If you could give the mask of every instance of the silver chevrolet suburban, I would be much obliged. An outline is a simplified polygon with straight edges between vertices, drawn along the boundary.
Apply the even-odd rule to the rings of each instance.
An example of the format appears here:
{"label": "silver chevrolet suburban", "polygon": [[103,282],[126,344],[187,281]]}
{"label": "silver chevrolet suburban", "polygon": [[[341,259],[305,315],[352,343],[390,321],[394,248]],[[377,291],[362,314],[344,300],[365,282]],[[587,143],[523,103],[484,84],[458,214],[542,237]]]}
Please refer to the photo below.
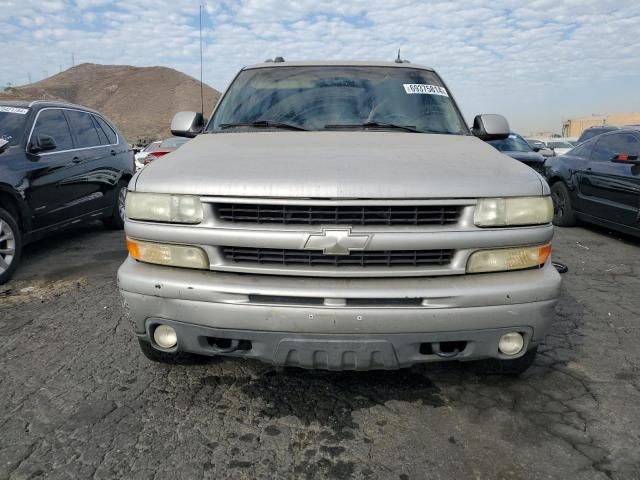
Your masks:
{"label": "silver chevrolet suburban", "polygon": [[469,131],[448,87],[433,69],[407,63],[345,62],[287,62],[281,59],[241,69],[205,124],[200,113],[182,112],[173,117],[172,133],[196,138],[140,171],[130,182],[126,202],[126,231],[129,256],[119,270],[118,279],[126,310],[144,355],[155,361],[172,361],[181,353],[252,358],[276,365],[337,370],[397,369],[418,363],[447,360],[470,361],[482,372],[516,374],[529,367],[553,319],[561,280],[550,261],[553,209],[548,186],[536,171],[498,152],[482,140],[505,138],[510,131],[506,120],[498,115],[478,115]]}

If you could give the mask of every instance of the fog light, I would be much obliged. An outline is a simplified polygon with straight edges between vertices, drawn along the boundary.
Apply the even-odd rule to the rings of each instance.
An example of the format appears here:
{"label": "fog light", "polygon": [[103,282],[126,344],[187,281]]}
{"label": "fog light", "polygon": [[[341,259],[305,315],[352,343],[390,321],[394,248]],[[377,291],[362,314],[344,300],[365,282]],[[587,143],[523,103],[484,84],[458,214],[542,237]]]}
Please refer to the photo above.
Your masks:
{"label": "fog light", "polygon": [[499,347],[500,352],[506,355],[515,355],[519,353],[522,349],[524,345],[524,340],[523,336],[519,333],[515,332],[511,332],[505,334],[501,336],[498,347]]}
{"label": "fog light", "polygon": [[171,326],[165,325],[158,325],[154,331],[154,339],[158,346],[168,349],[174,347],[177,343],[177,335],[175,330]]}

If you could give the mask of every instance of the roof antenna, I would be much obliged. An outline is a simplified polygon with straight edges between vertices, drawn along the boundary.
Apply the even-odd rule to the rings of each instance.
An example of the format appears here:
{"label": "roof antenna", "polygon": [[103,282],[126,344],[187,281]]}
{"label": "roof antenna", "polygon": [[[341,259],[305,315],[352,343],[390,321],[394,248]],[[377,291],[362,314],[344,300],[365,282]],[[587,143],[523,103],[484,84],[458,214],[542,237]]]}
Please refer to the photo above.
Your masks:
{"label": "roof antenna", "polygon": [[397,58],[395,59],[395,63],[403,63],[403,60],[401,59],[400,50],[401,52],[400,48],[398,49]]}
{"label": "roof antenna", "polygon": [[202,3],[200,6],[199,26],[200,42],[200,82],[201,104],[201,112],[204,116],[204,105],[203,82],[203,64],[202,41]]}

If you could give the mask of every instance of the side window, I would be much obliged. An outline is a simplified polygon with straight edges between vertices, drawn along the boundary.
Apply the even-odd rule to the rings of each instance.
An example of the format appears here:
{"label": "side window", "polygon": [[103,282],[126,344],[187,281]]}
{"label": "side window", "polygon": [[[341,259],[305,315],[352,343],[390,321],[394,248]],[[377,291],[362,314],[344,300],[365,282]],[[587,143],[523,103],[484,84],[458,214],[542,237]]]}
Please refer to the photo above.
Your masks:
{"label": "side window", "polygon": [[629,134],[617,133],[601,137],[598,141],[592,155],[592,160],[599,161],[610,161],[616,154],[621,153],[633,154],[634,152],[638,150],[638,141],[633,135]]}
{"label": "side window", "polygon": [[117,144],[117,136],[114,130],[109,126],[105,120],[98,116],[94,116],[94,118],[105,134],[107,136],[109,144]]}
{"label": "side window", "polygon": [[84,148],[97,146],[101,145],[101,142],[93,122],[89,113],[72,110],[67,110],[66,114],[69,120],[70,126],[76,140],[76,148]]}
{"label": "side window", "polygon": [[624,153],[632,155],[640,155],[640,140],[635,136],[631,134],[620,134],[621,139],[620,144],[621,150],[615,153]]}
{"label": "side window", "polygon": [[38,116],[31,136],[32,140],[39,135],[46,135],[52,137],[56,143],[56,147],[54,151],[68,150],[74,148],[68,123],[61,109],[47,109],[41,111]]}
{"label": "side window", "polygon": [[100,126],[95,116],[91,115],[91,117],[99,137],[101,145],[109,145],[109,141],[106,135]]}
{"label": "side window", "polygon": [[615,139],[616,135],[607,135],[599,138],[596,142],[592,153],[591,160],[601,162],[610,161],[613,157],[616,152],[615,143]]}
{"label": "side window", "polygon": [[587,142],[579,145],[571,150],[570,154],[573,156],[581,157],[585,159],[589,159],[593,146],[593,142]]}

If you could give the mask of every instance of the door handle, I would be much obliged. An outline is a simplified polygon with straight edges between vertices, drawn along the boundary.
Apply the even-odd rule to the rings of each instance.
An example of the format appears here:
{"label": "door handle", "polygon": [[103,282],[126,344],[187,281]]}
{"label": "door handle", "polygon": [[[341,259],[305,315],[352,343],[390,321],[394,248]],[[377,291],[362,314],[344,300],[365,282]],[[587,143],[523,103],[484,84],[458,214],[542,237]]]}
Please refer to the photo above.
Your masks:
{"label": "door handle", "polygon": [[117,152],[116,151],[112,149],[110,152],[111,155],[114,156],[115,156]]}
{"label": "door handle", "polygon": [[72,162],[76,164],[81,162],[83,160],[79,157],[73,157]]}

